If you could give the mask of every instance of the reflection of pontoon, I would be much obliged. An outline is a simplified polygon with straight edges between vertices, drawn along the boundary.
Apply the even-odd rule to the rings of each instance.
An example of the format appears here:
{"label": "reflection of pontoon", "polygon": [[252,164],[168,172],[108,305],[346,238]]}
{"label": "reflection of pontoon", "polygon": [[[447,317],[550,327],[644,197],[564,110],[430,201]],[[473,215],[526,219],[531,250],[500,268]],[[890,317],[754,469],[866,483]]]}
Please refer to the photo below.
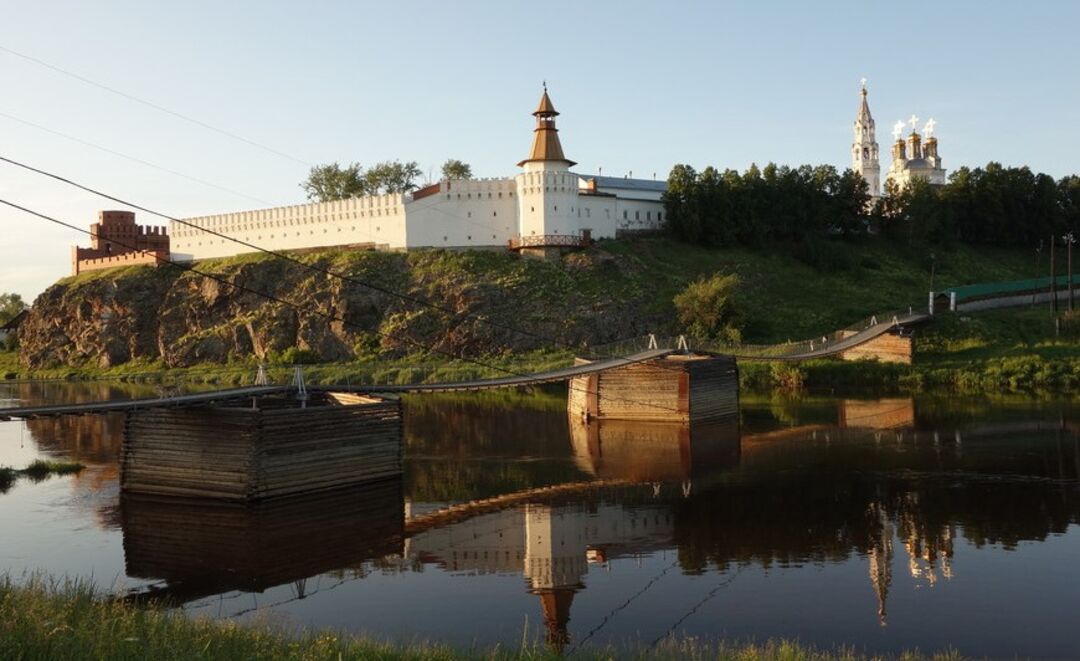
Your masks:
{"label": "reflection of pontoon", "polygon": [[403,528],[402,480],[395,479],[304,497],[281,499],[253,505],[135,495],[126,495],[121,502],[126,571],[129,576],[164,582],[135,596],[182,603],[204,596],[235,590],[261,592],[273,586],[299,581],[318,574],[361,565],[364,561],[402,552]]}
{"label": "reflection of pontoon", "polygon": [[583,470],[603,479],[616,479],[634,482],[681,482],[710,475],[738,465],[740,453],[739,423],[736,416],[706,422],[684,423],[670,423],[610,420],[599,420],[585,424],[571,417],[570,428],[576,463]]}

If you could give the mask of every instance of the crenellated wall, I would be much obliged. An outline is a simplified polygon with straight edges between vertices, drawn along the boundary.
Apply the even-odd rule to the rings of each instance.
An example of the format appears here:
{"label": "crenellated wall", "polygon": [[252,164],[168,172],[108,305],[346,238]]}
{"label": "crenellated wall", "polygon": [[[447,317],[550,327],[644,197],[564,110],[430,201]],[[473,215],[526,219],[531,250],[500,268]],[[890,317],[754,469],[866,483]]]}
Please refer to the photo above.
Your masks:
{"label": "crenellated wall", "polygon": [[377,246],[400,249],[406,247],[405,208],[408,196],[400,194],[386,194],[341,200],[197,217],[170,223],[170,233],[174,239],[173,245],[174,259],[182,261],[230,256],[254,250],[203,230],[209,230],[270,250],[287,250],[358,244],[373,244]]}

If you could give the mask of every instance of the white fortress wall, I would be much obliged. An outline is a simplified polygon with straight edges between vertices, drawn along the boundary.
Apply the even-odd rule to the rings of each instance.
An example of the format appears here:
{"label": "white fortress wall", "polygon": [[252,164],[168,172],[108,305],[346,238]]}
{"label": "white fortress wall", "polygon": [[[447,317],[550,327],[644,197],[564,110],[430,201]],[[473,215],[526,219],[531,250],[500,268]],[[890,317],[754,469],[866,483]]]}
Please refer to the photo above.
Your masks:
{"label": "white fortress wall", "polygon": [[616,198],[607,196],[579,194],[577,208],[578,224],[580,228],[591,230],[591,237],[594,239],[611,238],[615,236],[617,224],[616,219],[618,215]]}
{"label": "white fortress wall", "polygon": [[664,207],[662,202],[649,200],[617,198],[617,229],[624,231],[649,231],[659,229],[662,225]]}
{"label": "white fortress wall", "polygon": [[517,234],[517,203],[515,182],[511,177],[494,179],[446,180],[439,182],[437,192],[419,196],[406,203],[406,248],[435,247],[464,247],[507,246],[509,240]]}
{"label": "white fortress wall", "polygon": [[577,235],[581,229],[577,219],[578,187],[578,176],[566,170],[534,170],[528,167],[536,164],[528,163],[526,172],[517,175],[516,180],[519,198],[518,212],[520,236],[565,235]]}
{"label": "white fortress wall", "polygon": [[[397,193],[318,203],[314,203],[189,218],[184,221],[269,250],[290,250],[354,244],[372,244],[380,248],[401,249],[406,248],[405,213],[405,196]],[[173,259],[187,261],[230,256],[254,251],[237,243],[173,221],[169,229]]]}

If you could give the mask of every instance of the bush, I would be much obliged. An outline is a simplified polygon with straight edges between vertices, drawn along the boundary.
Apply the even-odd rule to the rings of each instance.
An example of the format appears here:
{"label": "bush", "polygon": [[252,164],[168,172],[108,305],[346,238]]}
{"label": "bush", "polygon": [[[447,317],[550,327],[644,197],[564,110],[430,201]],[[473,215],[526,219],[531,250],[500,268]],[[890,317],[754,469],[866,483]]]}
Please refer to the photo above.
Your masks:
{"label": "bush", "polygon": [[1059,329],[1060,337],[1070,339],[1080,339],[1080,310],[1074,309],[1074,310],[1065,312],[1060,318],[1060,322]]}
{"label": "bush", "polygon": [[723,275],[717,274],[709,278],[703,278],[689,285],[673,299],[679,321],[691,335],[703,338],[717,338],[734,343],[741,341],[741,313],[735,301],[735,293],[740,281],[736,275]]}

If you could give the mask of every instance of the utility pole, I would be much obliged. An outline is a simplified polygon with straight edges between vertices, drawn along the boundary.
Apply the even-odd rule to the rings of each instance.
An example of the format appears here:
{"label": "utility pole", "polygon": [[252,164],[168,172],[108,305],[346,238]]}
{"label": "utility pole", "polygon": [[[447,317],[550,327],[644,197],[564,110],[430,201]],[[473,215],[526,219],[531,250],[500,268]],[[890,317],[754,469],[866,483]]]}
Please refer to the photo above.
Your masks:
{"label": "utility pole", "polygon": [[1072,253],[1072,246],[1075,241],[1074,233],[1071,231],[1062,237],[1067,247],[1067,278],[1068,300],[1068,310],[1071,314],[1074,308],[1073,285],[1073,273],[1071,257]]}
{"label": "utility pole", "polygon": [[935,255],[932,251],[929,256],[931,264],[930,275],[930,291],[933,292],[934,290],[934,282],[935,270],[936,262]]}
{"label": "utility pole", "polygon": [[1058,309],[1056,292],[1055,271],[1055,253],[1054,249],[1055,245],[1055,237],[1051,233],[1050,240],[1050,286],[1051,308],[1052,313],[1056,316]]}
{"label": "utility pole", "polygon": [[1037,298],[1037,280],[1040,276],[1041,253],[1043,248],[1043,242],[1040,238],[1039,244],[1035,251],[1035,282],[1033,282],[1032,292],[1032,306],[1035,306]]}

